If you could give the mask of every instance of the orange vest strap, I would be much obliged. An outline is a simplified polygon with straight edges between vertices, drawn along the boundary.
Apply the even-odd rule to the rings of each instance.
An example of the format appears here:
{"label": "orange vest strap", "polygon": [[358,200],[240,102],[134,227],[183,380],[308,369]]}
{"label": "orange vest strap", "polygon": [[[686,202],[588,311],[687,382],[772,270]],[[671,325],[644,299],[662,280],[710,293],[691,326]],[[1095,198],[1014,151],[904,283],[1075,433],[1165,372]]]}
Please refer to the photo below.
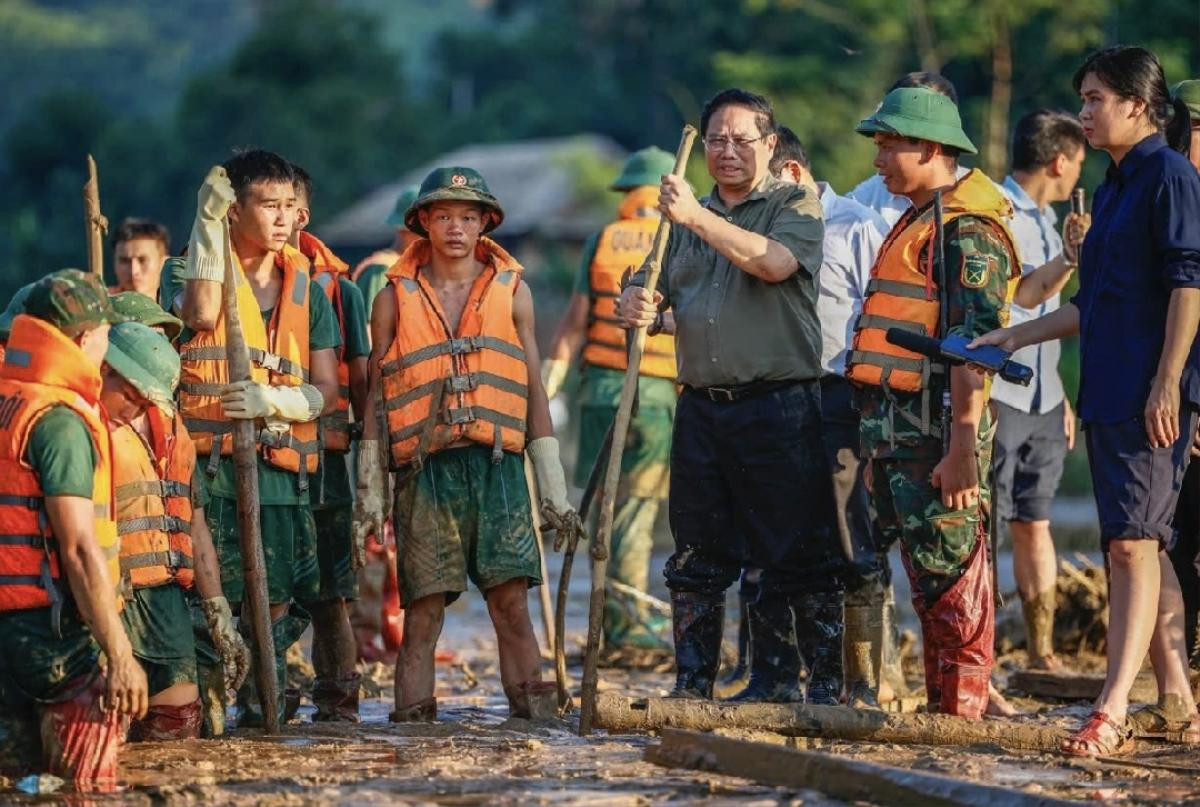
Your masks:
{"label": "orange vest strap", "polygon": [[127,575],[130,571],[141,568],[165,566],[172,570],[194,568],[193,559],[186,554],[176,549],[163,551],[121,556],[120,565],[122,575]]}
{"label": "orange vest strap", "polygon": [[190,523],[178,517],[169,515],[147,516],[117,521],[119,535],[125,535],[137,532],[150,531],[172,532],[177,533],[190,534]]}
{"label": "orange vest strap", "polygon": [[120,503],[139,496],[155,496],[160,498],[181,497],[191,497],[191,484],[170,480],[140,480],[123,484],[117,487],[115,493],[116,500]]}
{"label": "orange vest strap", "polygon": [[503,340],[485,335],[454,338],[410,352],[381,366],[381,373],[386,375],[396,373],[403,367],[410,367],[421,362],[445,355],[462,355],[486,349],[499,352],[521,361],[526,359],[525,353],[522,349]]}

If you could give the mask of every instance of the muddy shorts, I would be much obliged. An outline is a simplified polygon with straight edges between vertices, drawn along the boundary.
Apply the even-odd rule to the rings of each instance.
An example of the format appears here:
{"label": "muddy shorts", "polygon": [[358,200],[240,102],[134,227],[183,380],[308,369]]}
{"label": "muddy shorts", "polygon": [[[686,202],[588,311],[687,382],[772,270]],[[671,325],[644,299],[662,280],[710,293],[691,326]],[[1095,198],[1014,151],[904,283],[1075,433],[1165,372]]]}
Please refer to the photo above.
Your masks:
{"label": "muddy shorts", "polygon": [[491,447],[472,446],[442,450],[428,457],[423,468],[396,487],[394,517],[398,571],[402,602],[408,603],[433,594],[444,593],[448,604],[466,590],[468,579],[484,592],[511,579],[525,578],[530,586],[541,584],[540,557],[537,548],[522,455],[505,451],[500,464],[493,464]]}
{"label": "muddy shorts", "polygon": [[999,412],[997,429],[993,446],[993,467],[997,513],[1003,521],[1033,522],[1049,520],[1051,507],[1062,473],[1067,447],[1063,424],[1063,403],[1043,414],[1034,414],[997,402]]}
{"label": "muddy shorts", "polygon": [[[317,532],[311,509],[305,505],[260,505],[260,519],[268,586],[268,595],[270,603],[283,603],[291,600],[312,601],[319,595],[320,579],[317,560]],[[236,500],[213,496],[204,510],[219,561],[222,586],[226,597],[234,607],[243,600],[244,586]]]}
{"label": "muddy shorts", "polygon": [[352,504],[336,504],[312,509],[317,533],[317,559],[320,580],[318,602],[356,599],[358,595],[357,575],[352,566]]}
{"label": "muddy shorts", "polygon": [[149,696],[153,696],[177,684],[184,683],[197,683],[196,647],[192,630],[191,615],[184,590],[173,582],[162,585],[134,589],[132,598],[126,601],[121,616],[135,656],[146,673],[149,686]]}
{"label": "muddy shorts", "polygon": [[1166,448],[1151,448],[1142,417],[1114,423],[1086,423],[1085,434],[1094,492],[1100,523],[1102,547],[1106,550],[1111,539],[1156,539],[1162,549],[1173,546],[1175,510],[1189,458],[1189,452],[1196,430],[1197,414],[1185,407],[1180,416],[1180,434],[1174,445]]}

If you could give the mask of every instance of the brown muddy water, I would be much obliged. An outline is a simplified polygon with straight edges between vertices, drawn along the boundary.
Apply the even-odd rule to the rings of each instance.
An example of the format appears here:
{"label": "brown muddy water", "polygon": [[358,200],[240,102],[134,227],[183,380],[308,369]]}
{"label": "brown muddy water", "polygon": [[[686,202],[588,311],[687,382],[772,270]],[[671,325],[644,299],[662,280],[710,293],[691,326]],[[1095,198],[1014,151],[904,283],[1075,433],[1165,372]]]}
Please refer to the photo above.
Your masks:
{"label": "brown muddy water", "polygon": [[[494,640],[481,597],[473,590],[448,610],[442,648],[453,658],[438,665],[439,723],[390,725],[391,671],[382,665],[364,665],[363,722],[359,725],[313,725],[310,705],[276,737],[253,730],[237,730],[218,740],[128,745],[121,760],[121,791],[107,796],[52,795],[28,796],[0,787],[0,804],[232,804],[236,805],[413,804],[473,805],[574,804],[618,805],[663,804],[840,804],[815,791],[766,786],[724,774],[658,767],[642,760],[645,747],[658,741],[654,736],[597,734],[584,740],[576,735],[577,715],[550,724],[509,719],[499,683]],[[1145,744],[1122,764],[1070,759],[1053,754],[1016,754],[994,747],[943,748],[782,738],[772,735],[742,733],[745,739],[763,740],[1014,789],[1045,798],[1139,804],[1200,803],[1200,751],[1161,744]],[[669,673],[601,670],[602,689],[647,696],[665,695],[673,681]],[[1073,726],[1088,712],[1087,703],[1054,704],[1014,697],[1028,719]],[[568,623],[568,652],[577,660],[585,625],[587,573],[582,551]],[[999,680],[1022,659],[1017,654],[999,667]],[[532,614],[540,632],[536,594],[530,596]],[[558,558],[550,558],[552,578],[557,580]],[[544,677],[553,679],[553,665],[546,661]],[[580,669],[576,663],[570,669],[577,686]],[[1079,662],[1094,669],[1099,659]]]}

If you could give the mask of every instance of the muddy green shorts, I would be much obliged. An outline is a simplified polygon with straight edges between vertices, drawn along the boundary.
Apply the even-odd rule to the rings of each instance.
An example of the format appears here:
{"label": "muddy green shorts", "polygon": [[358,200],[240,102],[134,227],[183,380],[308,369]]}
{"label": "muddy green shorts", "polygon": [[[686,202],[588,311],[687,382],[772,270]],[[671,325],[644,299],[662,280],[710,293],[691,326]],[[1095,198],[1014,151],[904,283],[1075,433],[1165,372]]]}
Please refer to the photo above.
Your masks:
{"label": "muddy green shorts", "polygon": [[176,684],[197,682],[196,651],[189,608],[184,590],[174,582],[161,585],[134,589],[132,598],[126,601],[121,616],[135,656],[141,664],[147,675],[150,697]]}
{"label": "muddy green shorts", "polygon": [[352,504],[337,504],[313,509],[313,513],[317,534],[317,560],[319,569],[320,589],[317,602],[325,602],[356,599],[358,595],[357,576],[352,566]]}
{"label": "muddy green shorts", "polygon": [[406,603],[434,594],[445,593],[448,604],[466,590],[468,579],[484,592],[511,579],[525,578],[531,586],[541,584],[540,559],[535,537],[522,455],[505,451],[500,464],[493,464],[491,447],[473,446],[443,450],[429,457],[423,468],[396,489],[394,522],[397,546],[397,562],[402,601]]}
{"label": "muddy green shorts", "polygon": [[[268,595],[270,603],[284,603],[292,600],[311,601],[318,597],[320,582],[317,559],[316,525],[308,505],[260,505],[260,522],[268,585]],[[206,520],[212,535],[219,561],[222,586],[225,596],[235,608],[243,599],[244,585],[236,500],[213,496],[205,510]]]}

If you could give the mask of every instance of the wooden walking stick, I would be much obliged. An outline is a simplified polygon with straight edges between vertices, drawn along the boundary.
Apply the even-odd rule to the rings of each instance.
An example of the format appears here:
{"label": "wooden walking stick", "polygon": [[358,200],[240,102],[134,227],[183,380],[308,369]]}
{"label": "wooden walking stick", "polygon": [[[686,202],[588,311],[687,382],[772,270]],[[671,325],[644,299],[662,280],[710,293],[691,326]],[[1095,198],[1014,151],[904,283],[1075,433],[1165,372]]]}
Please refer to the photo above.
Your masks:
{"label": "wooden walking stick", "polygon": [[[255,671],[257,688],[267,733],[278,734],[279,722],[274,647],[261,531],[256,429],[254,420],[232,419],[233,456],[237,502],[239,537],[244,579],[243,616],[248,618],[255,655]],[[237,275],[230,246],[228,224],[224,221],[225,280],[223,286],[223,303],[229,383],[251,379],[250,361],[237,303]]]}
{"label": "wooden walking stick", "polygon": [[88,179],[83,188],[83,194],[85,214],[85,225],[88,250],[87,258],[89,271],[103,279],[103,242],[108,230],[108,221],[101,211],[99,197],[97,167],[93,155],[87,154]]}
{"label": "wooden walking stick", "polygon": [[[584,663],[581,698],[580,736],[590,734],[595,715],[598,659],[605,603],[608,549],[613,525],[616,493],[619,481],[622,455],[627,437],[639,380],[640,364],[648,331],[643,325],[629,334],[631,344],[629,358],[613,429],[613,437],[602,489],[601,507],[597,531],[592,543],[592,556],[588,635]],[[670,228],[669,219],[664,215],[658,224],[651,253],[646,264],[645,288],[653,293],[657,286]],[[675,159],[673,174],[677,176],[683,173],[697,133],[693,126],[685,125]]]}

